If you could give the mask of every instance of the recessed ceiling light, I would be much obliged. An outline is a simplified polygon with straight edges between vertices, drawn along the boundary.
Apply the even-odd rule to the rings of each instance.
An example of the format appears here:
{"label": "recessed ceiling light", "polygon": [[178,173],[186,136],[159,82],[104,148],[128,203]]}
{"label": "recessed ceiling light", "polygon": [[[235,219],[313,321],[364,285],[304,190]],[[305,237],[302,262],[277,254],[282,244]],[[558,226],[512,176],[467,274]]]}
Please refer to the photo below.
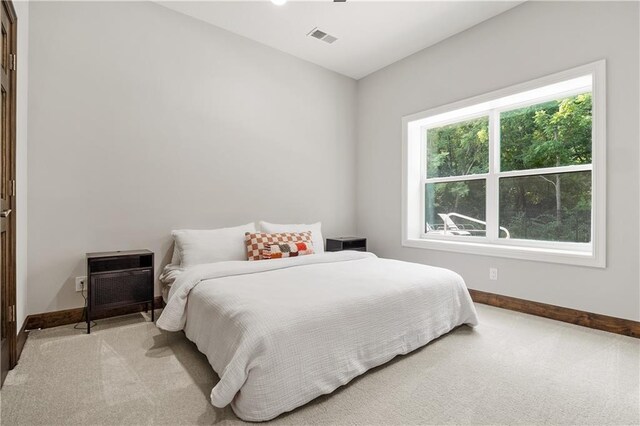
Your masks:
{"label": "recessed ceiling light", "polygon": [[272,3],[278,6],[280,6],[284,5],[287,1],[288,0],[271,0]]}

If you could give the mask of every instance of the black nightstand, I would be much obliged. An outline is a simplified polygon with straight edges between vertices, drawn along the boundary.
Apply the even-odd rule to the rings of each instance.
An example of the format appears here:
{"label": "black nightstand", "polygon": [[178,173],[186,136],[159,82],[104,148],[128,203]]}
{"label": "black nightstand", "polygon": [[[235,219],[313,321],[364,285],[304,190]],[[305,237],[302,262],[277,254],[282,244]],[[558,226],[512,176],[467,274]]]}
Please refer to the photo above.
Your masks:
{"label": "black nightstand", "polygon": [[332,238],[327,238],[326,243],[326,252],[334,252],[346,250],[367,251],[367,247],[366,238],[356,237],[336,237]]}
{"label": "black nightstand", "polygon": [[86,317],[87,327],[87,333],[90,333],[91,315],[107,310],[135,304],[146,304],[146,309],[151,303],[151,311],[152,321],[154,321],[154,253],[148,250],[132,250],[128,251],[102,252],[98,253],[87,253],[87,313]]}

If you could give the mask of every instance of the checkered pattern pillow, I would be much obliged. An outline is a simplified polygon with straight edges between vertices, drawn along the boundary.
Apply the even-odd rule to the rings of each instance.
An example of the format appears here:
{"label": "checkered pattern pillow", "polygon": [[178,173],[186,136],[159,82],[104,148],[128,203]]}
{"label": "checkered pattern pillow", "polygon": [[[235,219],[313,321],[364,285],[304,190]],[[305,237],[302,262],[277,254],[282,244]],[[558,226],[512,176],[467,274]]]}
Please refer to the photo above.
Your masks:
{"label": "checkered pattern pillow", "polygon": [[313,246],[310,242],[291,242],[287,243],[282,243],[267,245],[263,251],[262,254],[263,259],[274,259],[300,256],[312,254],[314,253]]}
{"label": "checkered pattern pillow", "polygon": [[311,231],[304,231],[306,232],[286,233],[265,233],[259,232],[253,233],[245,232],[245,241],[247,252],[247,256],[248,260],[263,260],[262,252],[265,250],[266,246],[280,243],[299,242],[307,242],[311,247],[312,235]]}

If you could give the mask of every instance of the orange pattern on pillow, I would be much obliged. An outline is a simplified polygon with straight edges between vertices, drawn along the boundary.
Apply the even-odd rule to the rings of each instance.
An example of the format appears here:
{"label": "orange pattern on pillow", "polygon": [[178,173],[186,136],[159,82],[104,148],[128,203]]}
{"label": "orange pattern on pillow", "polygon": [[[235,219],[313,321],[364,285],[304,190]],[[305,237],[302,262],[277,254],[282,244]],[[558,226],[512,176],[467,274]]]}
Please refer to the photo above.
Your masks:
{"label": "orange pattern on pillow", "polygon": [[288,233],[271,233],[273,234],[259,232],[253,233],[245,232],[245,243],[247,251],[247,258],[249,261],[256,260],[262,260],[263,258],[262,254],[266,247],[273,244],[295,242],[303,242],[312,247],[312,235],[311,231],[304,231],[306,232]]}
{"label": "orange pattern on pillow", "polygon": [[289,243],[280,243],[267,245],[262,254],[263,259],[273,259],[294,257],[312,254],[314,253],[313,246],[310,242],[291,242]]}

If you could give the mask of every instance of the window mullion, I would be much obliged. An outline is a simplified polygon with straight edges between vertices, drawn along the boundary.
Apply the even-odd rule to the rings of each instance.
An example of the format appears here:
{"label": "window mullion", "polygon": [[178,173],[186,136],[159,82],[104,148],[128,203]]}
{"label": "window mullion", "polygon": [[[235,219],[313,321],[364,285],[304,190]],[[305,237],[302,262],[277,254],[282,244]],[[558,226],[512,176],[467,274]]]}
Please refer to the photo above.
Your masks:
{"label": "window mullion", "polygon": [[420,130],[420,169],[421,181],[419,198],[420,202],[420,229],[422,234],[426,233],[426,201],[427,157],[427,131],[423,126]]}
{"label": "window mullion", "polygon": [[499,201],[498,174],[500,170],[500,146],[499,142],[500,138],[500,121],[499,112],[492,110],[489,116],[489,172],[486,183],[486,236],[489,241],[497,241],[499,236],[498,223]]}
{"label": "window mullion", "polygon": [[481,180],[485,180],[488,176],[488,174],[478,174],[476,175],[461,175],[442,177],[430,178],[424,179],[424,183],[442,183],[457,182],[466,181]]}

